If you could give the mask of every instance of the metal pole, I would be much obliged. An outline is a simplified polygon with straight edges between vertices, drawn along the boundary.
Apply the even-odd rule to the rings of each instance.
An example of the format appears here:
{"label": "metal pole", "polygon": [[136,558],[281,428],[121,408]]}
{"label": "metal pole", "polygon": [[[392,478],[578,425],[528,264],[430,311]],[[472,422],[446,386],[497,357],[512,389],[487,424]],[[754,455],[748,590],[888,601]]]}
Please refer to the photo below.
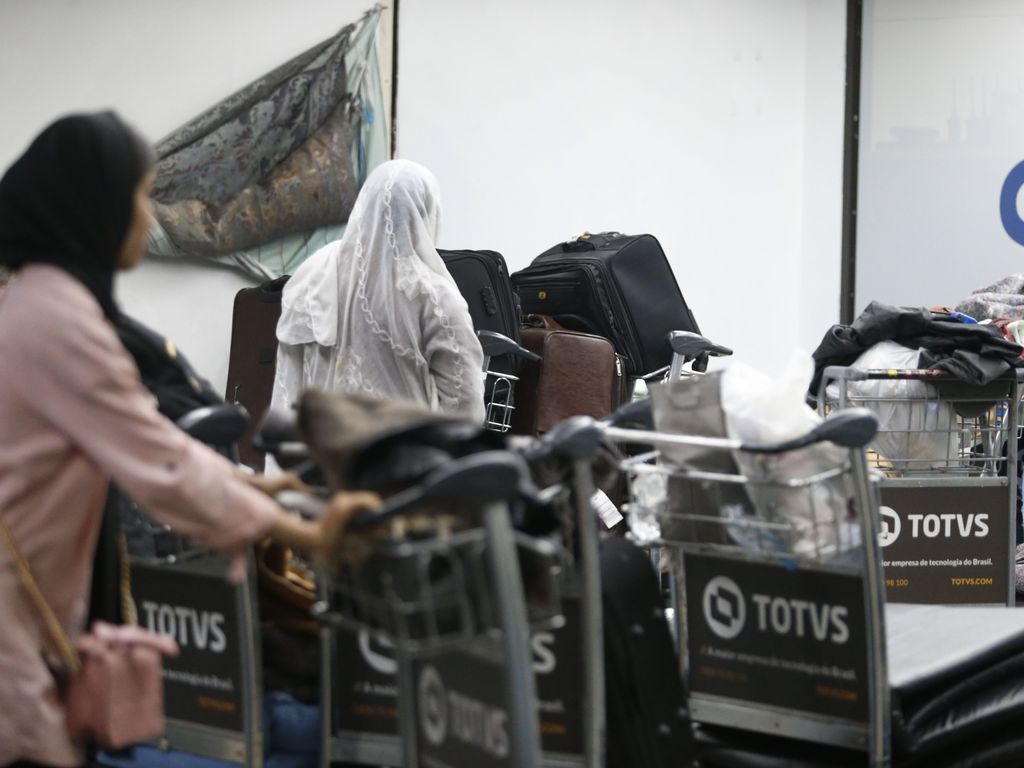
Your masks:
{"label": "metal pole", "polygon": [[590,502],[595,492],[588,459],[576,459],[573,464],[574,493],[579,514],[578,526],[581,580],[581,612],[584,664],[584,748],[585,764],[590,768],[603,768],[605,761],[605,691],[602,600],[600,574],[600,556],[596,512]]}
{"label": "metal pole", "polygon": [[870,766],[890,766],[891,719],[890,710],[890,692],[887,668],[887,652],[884,609],[885,601],[880,549],[876,489],[869,479],[864,449],[852,449],[849,453],[864,552],[863,590],[865,599],[867,662],[869,693],[869,739],[868,750]]}
{"label": "metal pole", "polygon": [[399,730],[401,745],[402,764],[403,768],[417,768],[417,732],[416,681],[413,660],[406,651],[397,650],[398,672],[398,698]]}
{"label": "metal pole", "polygon": [[249,554],[247,561],[247,570],[245,578],[236,588],[240,619],[240,640],[243,677],[243,698],[245,710],[243,720],[245,731],[246,765],[258,768],[264,764],[263,743],[262,670],[259,637],[258,609],[255,592],[252,588],[255,571],[253,554]]}
{"label": "metal pole", "polygon": [[495,502],[487,505],[484,510],[484,524],[488,543],[487,552],[493,576],[494,594],[505,654],[505,669],[507,684],[510,749],[510,763],[517,768],[534,768],[541,765],[541,755],[535,679],[533,671],[529,629],[523,588],[514,533],[510,522],[507,502]]}
{"label": "metal pole", "polygon": [[[330,768],[333,761],[334,742],[332,700],[334,665],[334,649],[332,641],[335,633],[332,629],[324,625],[319,630],[320,654],[320,686],[319,697],[321,712],[321,751],[319,768]],[[326,602],[330,598],[326,574],[320,573],[318,577],[318,599]]]}
{"label": "metal pole", "polygon": [[863,22],[863,0],[847,0],[845,116],[843,172],[841,286],[839,306],[840,312],[840,322],[848,324],[854,320],[856,296],[856,250],[860,129]]}
{"label": "metal pole", "polygon": [[682,356],[678,354],[673,354],[668,381],[676,381],[682,378],[682,375],[684,360]]}

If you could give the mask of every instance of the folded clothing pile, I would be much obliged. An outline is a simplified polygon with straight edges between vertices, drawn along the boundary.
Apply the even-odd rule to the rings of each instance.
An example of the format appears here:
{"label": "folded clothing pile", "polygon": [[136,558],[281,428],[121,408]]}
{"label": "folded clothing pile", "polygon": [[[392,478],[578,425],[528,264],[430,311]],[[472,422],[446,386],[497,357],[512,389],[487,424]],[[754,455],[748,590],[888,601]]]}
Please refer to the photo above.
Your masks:
{"label": "folded clothing pile", "polygon": [[835,325],[831,327],[814,353],[815,372],[808,392],[813,397],[817,397],[822,375],[827,366],[850,366],[865,352],[882,341],[893,341],[909,348],[921,350],[920,367],[942,371],[965,383],[979,385],[987,384],[1021,363],[1022,348],[1004,337],[1001,331],[994,326],[967,323],[949,314],[933,312],[925,308],[896,307],[873,301],[851,325]]}

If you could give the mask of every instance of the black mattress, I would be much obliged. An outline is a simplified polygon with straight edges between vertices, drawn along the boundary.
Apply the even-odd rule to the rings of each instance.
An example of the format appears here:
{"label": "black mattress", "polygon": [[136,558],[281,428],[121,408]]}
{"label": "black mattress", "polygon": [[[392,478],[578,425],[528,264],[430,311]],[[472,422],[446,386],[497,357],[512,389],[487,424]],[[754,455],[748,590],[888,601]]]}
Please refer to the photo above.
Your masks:
{"label": "black mattress", "polygon": [[[1024,612],[1005,608],[890,605],[885,609],[892,702],[892,737],[894,765],[907,767],[986,768],[1024,765],[1024,690]],[[774,737],[719,728],[700,727],[701,765],[711,768],[809,768],[865,765],[864,755]]]}

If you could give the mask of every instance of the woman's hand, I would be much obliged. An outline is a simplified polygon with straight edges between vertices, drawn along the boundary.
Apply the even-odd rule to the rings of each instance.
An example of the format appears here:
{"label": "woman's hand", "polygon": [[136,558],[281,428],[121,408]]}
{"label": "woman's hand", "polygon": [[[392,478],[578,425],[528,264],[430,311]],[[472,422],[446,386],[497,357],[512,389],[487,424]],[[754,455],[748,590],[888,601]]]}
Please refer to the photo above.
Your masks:
{"label": "woman's hand", "polygon": [[330,566],[337,560],[343,548],[343,542],[348,524],[353,516],[360,513],[373,511],[381,507],[382,501],[378,494],[366,492],[339,492],[332,497],[325,508],[318,522],[320,528],[315,555],[322,564]]}
{"label": "woman's hand", "polygon": [[380,508],[381,500],[376,494],[365,492],[338,492],[328,501],[319,519],[315,521],[304,520],[297,516],[282,509],[269,534],[271,538],[280,543],[313,555],[327,565],[338,556],[349,520],[356,514]]}
{"label": "woman's hand", "polygon": [[281,473],[283,474],[269,476],[265,475],[241,475],[247,484],[272,498],[283,491],[289,490],[309,494],[313,491],[296,475],[292,473]]}

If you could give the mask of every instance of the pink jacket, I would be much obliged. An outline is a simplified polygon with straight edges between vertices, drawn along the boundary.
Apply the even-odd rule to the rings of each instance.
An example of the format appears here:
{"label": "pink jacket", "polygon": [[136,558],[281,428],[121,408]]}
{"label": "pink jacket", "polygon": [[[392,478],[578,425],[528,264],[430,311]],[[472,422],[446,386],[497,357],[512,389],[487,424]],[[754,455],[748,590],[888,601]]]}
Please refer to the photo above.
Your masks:
{"label": "pink jacket", "polygon": [[[93,552],[108,483],[111,478],[154,516],[204,546],[231,553],[267,532],[277,509],[272,501],[236,478],[231,463],[192,440],[157,413],[133,363],[91,294],[76,280],[55,266],[31,265],[0,296],[0,513],[28,560],[41,589],[73,638],[80,634],[86,613]],[[6,548],[0,546],[0,766],[21,759],[66,767],[83,763],[82,753],[67,739],[63,713],[51,677],[40,656],[40,648],[51,646],[35,608],[26,596]]]}

